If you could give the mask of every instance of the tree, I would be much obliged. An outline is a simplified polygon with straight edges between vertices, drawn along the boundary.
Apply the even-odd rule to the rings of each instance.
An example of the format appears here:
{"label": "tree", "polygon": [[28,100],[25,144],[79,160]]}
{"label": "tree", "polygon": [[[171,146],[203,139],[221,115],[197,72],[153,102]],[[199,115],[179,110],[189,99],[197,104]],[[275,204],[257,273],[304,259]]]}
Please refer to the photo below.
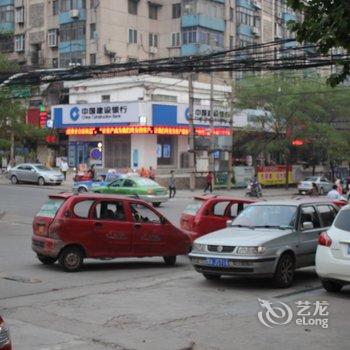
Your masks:
{"label": "tree", "polygon": [[[2,87],[0,90],[0,150],[9,151],[11,160],[14,160],[15,156],[15,145],[16,141],[22,144],[31,140],[35,140],[35,141],[44,139],[46,132],[25,123],[25,110],[22,99],[14,98],[16,93],[13,89],[6,87]],[[6,73],[14,73],[18,71],[18,66],[9,61],[3,56],[0,55],[0,75]]]}
{"label": "tree", "polygon": [[[293,140],[298,139],[304,140],[303,148],[308,150],[310,161],[315,163],[316,156],[322,155],[330,161],[342,159],[349,157],[348,134],[335,130],[334,123],[339,117],[348,118],[348,112],[350,105],[350,88],[331,89],[325,82],[317,78],[312,79],[304,78],[300,75],[275,74],[258,77],[249,77],[245,79],[236,86],[237,105],[239,109],[260,109],[260,116],[256,117],[254,124],[239,136],[246,138],[245,148],[256,155],[263,153],[279,153],[284,155],[284,162],[287,167],[286,172],[297,149],[292,145]],[[247,140],[247,135],[253,133],[254,137]],[[286,184],[288,187],[288,176],[286,176]]]}
{"label": "tree", "polygon": [[[291,29],[297,32],[297,41],[312,43],[319,45],[319,52],[327,55],[332,48],[342,48],[350,52],[350,4],[349,0],[288,0],[288,5],[295,10],[303,14],[303,22],[291,22]],[[342,71],[338,74],[332,74],[328,80],[333,87],[346,79],[350,72],[350,61],[342,62]]]}

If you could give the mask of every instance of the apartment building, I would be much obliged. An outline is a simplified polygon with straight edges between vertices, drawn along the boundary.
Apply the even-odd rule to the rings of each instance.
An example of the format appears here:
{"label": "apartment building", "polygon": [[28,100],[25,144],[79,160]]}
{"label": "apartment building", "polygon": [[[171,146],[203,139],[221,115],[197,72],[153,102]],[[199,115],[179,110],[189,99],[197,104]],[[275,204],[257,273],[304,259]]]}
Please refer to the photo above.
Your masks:
{"label": "apartment building", "polygon": [[25,66],[54,68],[75,65],[90,65],[186,55],[197,55],[235,47],[287,38],[291,36],[286,24],[290,20],[296,18],[294,13],[286,6],[286,0],[110,0],[0,0],[0,51]]}

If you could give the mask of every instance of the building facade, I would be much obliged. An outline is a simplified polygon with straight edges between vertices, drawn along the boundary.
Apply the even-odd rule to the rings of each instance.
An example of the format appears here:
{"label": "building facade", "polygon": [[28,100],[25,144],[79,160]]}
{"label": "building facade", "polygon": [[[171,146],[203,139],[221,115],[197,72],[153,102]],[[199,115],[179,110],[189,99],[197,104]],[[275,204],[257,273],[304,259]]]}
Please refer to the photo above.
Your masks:
{"label": "building facade", "polygon": [[66,67],[73,65],[91,65],[187,55],[205,54],[215,51],[291,37],[291,33],[287,29],[287,22],[297,17],[286,5],[286,0],[117,0],[0,0],[0,53],[4,53],[21,64],[31,67],[45,67],[49,68]]}

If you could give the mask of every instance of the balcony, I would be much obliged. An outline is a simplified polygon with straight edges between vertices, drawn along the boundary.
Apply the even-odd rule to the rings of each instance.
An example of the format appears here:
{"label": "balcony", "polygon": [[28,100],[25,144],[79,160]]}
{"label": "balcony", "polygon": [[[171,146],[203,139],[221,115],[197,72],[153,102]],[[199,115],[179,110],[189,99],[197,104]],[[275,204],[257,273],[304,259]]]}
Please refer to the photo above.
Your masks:
{"label": "balcony", "polygon": [[59,14],[59,22],[60,24],[64,24],[73,22],[78,21],[85,21],[86,19],[86,10],[84,9],[75,9],[67,12],[63,12]]}
{"label": "balcony", "polygon": [[250,26],[242,23],[237,26],[237,34],[240,34],[253,37],[252,30],[253,32],[253,27]]}
{"label": "balcony", "polygon": [[59,52],[62,53],[78,52],[87,50],[86,49],[86,40],[84,39],[80,39],[82,40],[74,40],[66,42],[63,42],[59,43]]}
{"label": "balcony", "polygon": [[181,24],[182,28],[191,27],[195,27],[199,26],[222,32],[226,31],[225,30],[225,23],[224,19],[212,18],[202,15],[198,14],[196,15],[185,15],[181,17]]}
{"label": "balcony", "polygon": [[282,15],[282,20],[286,22],[291,21],[295,21],[297,18],[295,14],[287,12],[283,12]]}
{"label": "balcony", "polygon": [[210,53],[216,50],[212,47],[206,44],[192,43],[188,43],[190,44],[183,44],[181,47],[181,55],[183,56],[187,56],[202,55]]}
{"label": "balcony", "polygon": [[283,43],[282,45],[283,49],[291,49],[296,47],[297,42],[294,40],[292,41]]}
{"label": "balcony", "polygon": [[0,33],[8,33],[13,32],[15,27],[14,22],[8,22],[6,23],[0,23]]}
{"label": "balcony", "polygon": [[238,7],[242,7],[252,10],[256,10],[256,9],[255,5],[254,7],[251,1],[249,0],[236,0],[236,6]]}
{"label": "balcony", "polygon": [[0,0],[0,6],[14,5],[14,0]]}

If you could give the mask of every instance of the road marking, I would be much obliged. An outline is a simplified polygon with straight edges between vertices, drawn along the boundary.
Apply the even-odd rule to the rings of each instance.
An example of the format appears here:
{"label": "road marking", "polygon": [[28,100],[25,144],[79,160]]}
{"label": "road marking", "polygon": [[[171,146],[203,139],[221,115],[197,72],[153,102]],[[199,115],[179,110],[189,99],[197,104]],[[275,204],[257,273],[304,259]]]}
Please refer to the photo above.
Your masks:
{"label": "road marking", "polygon": [[35,283],[41,283],[42,281],[38,279],[34,278],[29,278],[22,276],[12,274],[0,273],[0,278],[7,280],[24,283],[34,284]]}

